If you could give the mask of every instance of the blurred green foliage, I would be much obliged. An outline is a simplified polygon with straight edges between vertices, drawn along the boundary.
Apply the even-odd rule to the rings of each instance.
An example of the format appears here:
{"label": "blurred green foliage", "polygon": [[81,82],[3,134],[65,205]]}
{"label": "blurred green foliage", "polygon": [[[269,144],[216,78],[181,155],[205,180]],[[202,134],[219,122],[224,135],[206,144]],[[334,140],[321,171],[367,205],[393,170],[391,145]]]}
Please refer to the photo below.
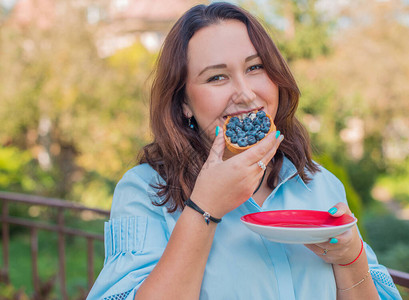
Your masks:
{"label": "blurred green foliage", "polygon": [[26,190],[30,190],[35,186],[35,182],[31,178],[27,176],[23,170],[23,168],[29,163],[32,158],[30,154],[25,151],[21,151],[14,147],[7,148],[0,148],[0,187],[3,189],[10,188],[16,188]]}
{"label": "blurred green foliage", "polygon": [[282,1],[268,0],[264,1],[254,0],[240,0],[235,2],[243,6],[257,16],[271,33],[275,42],[286,59],[290,62],[302,59],[314,59],[321,56],[330,54],[331,50],[331,29],[334,25],[335,19],[324,17],[323,13],[317,10],[317,0],[294,0]]}
{"label": "blurred green foliage", "polygon": [[[361,198],[354,188],[347,172],[341,165],[336,164],[334,160],[329,156],[324,154],[320,156],[314,158],[319,163],[324,167],[332,172],[343,184],[345,189],[346,197],[347,198],[349,207],[351,211],[355,216],[359,220],[362,215],[363,210]],[[360,228],[361,234],[365,235],[364,232],[364,228],[358,224]]]}
{"label": "blurred green foliage", "polygon": [[376,252],[379,260],[383,264],[389,267],[406,272],[409,272],[409,221],[403,221],[398,219],[393,215],[384,211],[377,209],[366,215],[364,221],[365,227],[368,228],[367,241]]}
{"label": "blurred green foliage", "polygon": [[400,203],[404,207],[409,208],[409,159],[406,160],[398,164],[390,165],[386,174],[383,174],[377,178],[376,185],[377,187],[381,187],[387,190],[388,194],[387,196],[391,199],[394,199]]}
{"label": "blurred green foliage", "polygon": [[21,150],[16,147],[5,147],[0,149],[0,190],[13,190],[17,192],[34,193],[45,193],[50,190],[52,190],[55,185],[55,183],[52,172],[47,172],[38,167],[38,164],[30,152],[26,150]]}
{"label": "blurred green foliage", "polygon": [[137,150],[149,140],[150,136],[147,122],[148,106],[146,100],[147,80],[157,53],[150,53],[138,42],[128,48],[120,50],[110,57],[101,57],[94,43],[94,36],[97,29],[89,27],[81,17],[81,11],[74,12],[46,31],[34,27],[24,30],[5,24],[0,27],[0,116],[2,123],[0,130],[0,145],[14,150],[14,156],[18,155],[17,149],[22,151],[21,157],[11,157],[10,150],[0,151],[0,160],[10,162],[4,167],[15,171],[15,177],[7,177],[8,182],[0,183],[2,189],[13,191],[22,191],[80,201],[87,205],[109,208],[114,185],[125,171],[134,164]]}
{"label": "blurred green foliage", "polygon": [[[10,280],[13,285],[0,285],[0,299],[15,299],[11,295],[20,295],[28,298],[17,298],[20,299],[29,299],[28,296],[33,294],[33,286],[31,272],[21,272],[31,267],[30,237],[27,232],[20,232],[20,234],[15,234],[11,241],[9,250],[10,260]],[[57,275],[58,265],[58,234],[45,231],[38,231],[38,270],[42,294],[39,299],[59,299],[60,295]],[[87,267],[88,263],[87,252],[83,250],[87,248],[87,243],[86,238],[67,236],[65,241],[66,245],[65,252],[66,256],[65,263],[66,267],[67,291],[71,299],[84,299],[84,295],[87,291]],[[84,221],[77,215],[65,214],[66,220],[71,228],[80,228],[85,229],[90,232],[101,233],[104,220]],[[103,241],[94,241],[94,274],[98,275],[103,265],[104,257]],[[0,256],[3,250],[0,246]],[[40,218],[44,221],[44,215]]]}
{"label": "blurred green foliage", "polygon": [[[96,33],[102,28],[86,24],[81,12],[72,7],[72,13],[49,29],[43,30],[33,27],[22,30],[4,23],[0,27],[0,100],[0,116],[3,122],[0,132],[0,144],[26,153],[19,161],[13,183],[3,184],[1,188],[12,191],[24,191],[78,201],[88,205],[109,208],[114,186],[124,172],[135,164],[135,156],[139,149],[150,140],[148,117],[148,96],[151,72],[157,53],[148,51],[136,38],[134,45],[114,51],[109,57],[102,57],[95,42]],[[288,60],[302,92],[298,116],[310,132],[315,152],[318,158],[324,154],[336,164],[330,171],[338,172],[338,166],[346,171],[342,181],[353,187],[365,205],[372,201],[371,190],[379,178],[388,178],[389,165],[392,161],[385,149],[402,136],[390,120],[400,120],[406,127],[403,117],[409,91],[404,83],[409,73],[409,66],[404,57],[409,50],[409,43],[400,37],[409,31],[398,19],[384,17],[406,8],[396,1],[366,5],[360,2],[330,14],[320,8],[317,0],[289,1],[237,1],[259,16]],[[372,23],[361,23],[357,10],[372,17]],[[395,185],[394,197],[406,198],[406,191]],[[338,19],[347,19],[350,25],[344,28],[338,26]],[[353,141],[349,135],[360,129],[360,136]],[[351,121],[358,120],[361,127],[351,126]],[[361,147],[358,154],[350,151],[356,146]],[[389,105],[384,99],[393,99],[393,105]],[[385,134],[385,128],[392,128],[391,134]],[[7,160],[7,153],[0,152],[0,156]]]}
{"label": "blurred green foliage", "polygon": [[28,300],[30,299],[29,296],[20,289],[16,289],[12,284],[8,284],[0,282],[0,300],[18,299],[23,300]]}
{"label": "blurred green foliage", "polygon": [[[46,30],[33,27],[23,29],[3,23],[0,27],[0,117],[3,121],[0,129],[1,161],[0,188],[11,191],[22,191],[80,201],[87,205],[109,208],[114,186],[124,172],[135,164],[135,157],[139,149],[150,140],[148,117],[148,96],[151,72],[157,53],[148,51],[136,38],[134,45],[114,51],[109,57],[102,57],[94,40],[100,27],[87,24],[81,11],[71,7],[73,13]],[[408,164],[391,178],[391,166],[398,165],[408,157],[408,151],[402,150],[400,156],[390,156],[390,149],[404,149],[409,136],[403,128],[409,126],[404,113],[409,107],[406,100],[409,96],[406,80],[409,74],[409,63],[405,58],[409,50],[409,41],[400,37],[408,33],[408,27],[392,16],[396,12],[408,11],[408,6],[399,1],[365,4],[359,2],[331,14],[319,9],[319,0],[261,1],[237,1],[258,15],[272,34],[274,39],[288,60],[302,92],[301,100],[297,114],[310,132],[315,154],[330,163],[328,168],[339,175],[349,191],[354,189],[366,206],[372,201],[372,187],[378,182],[392,190],[391,195],[404,203],[408,197],[406,184],[408,169]],[[351,205],[358,209],[358,199],[350,191]],[[371,16],[371,23],[361,22],[361,14]],[[339,28],[339,19],[348,20],[349,26]]]}

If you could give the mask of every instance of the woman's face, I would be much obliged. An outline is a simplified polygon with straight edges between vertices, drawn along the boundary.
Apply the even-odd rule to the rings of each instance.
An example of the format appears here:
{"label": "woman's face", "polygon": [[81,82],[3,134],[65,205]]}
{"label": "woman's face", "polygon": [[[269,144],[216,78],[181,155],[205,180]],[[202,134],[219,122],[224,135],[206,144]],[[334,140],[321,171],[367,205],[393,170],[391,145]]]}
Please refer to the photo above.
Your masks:
{"label": "woman's face", "polygon": [[263,110],[274,118],[276,114],[278,105],[278,86],[270,80],[264,68],[261,60],[248,35],[246,27],[243,23],[235,20],[228,20],[201,29],[193,35],[188,45],[188,73],[186,85],[186,102],[183,107],[186,117],[194,116],[199,126],[200,131],[205,133],[207,137],[213,140],[216,126],[222,126],[227,116],[241,114],[256,110]]}

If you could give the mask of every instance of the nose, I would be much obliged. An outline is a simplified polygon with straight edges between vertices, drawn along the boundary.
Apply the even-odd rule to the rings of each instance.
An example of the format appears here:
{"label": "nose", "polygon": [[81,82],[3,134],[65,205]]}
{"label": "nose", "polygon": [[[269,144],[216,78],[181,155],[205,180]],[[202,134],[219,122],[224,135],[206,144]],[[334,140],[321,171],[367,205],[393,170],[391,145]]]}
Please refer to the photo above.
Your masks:
{"label": "nose", "polygon": [[256,95],[253,90],[251,85],[248,81],[244,76],[237,77],[234,83],[234,89],[231,100],[236,104],[243,104],[248,105],[252,103],[256,98]]}

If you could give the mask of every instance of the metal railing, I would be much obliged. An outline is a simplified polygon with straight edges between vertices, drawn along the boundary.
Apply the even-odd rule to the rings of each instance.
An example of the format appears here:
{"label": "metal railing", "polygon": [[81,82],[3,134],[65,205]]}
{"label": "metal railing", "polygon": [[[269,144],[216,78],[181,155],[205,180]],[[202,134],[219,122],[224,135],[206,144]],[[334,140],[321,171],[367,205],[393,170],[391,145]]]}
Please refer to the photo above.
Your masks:
{"label": "metal railing", "polygon": [[[33,299],[38,299],[40,291],[40,282],[38,270],[38,230],[44,230],[58,233],[58,278],[61,296],[60,299],[66,300],[68,297],[66,286],[66,266],[65,261],[66,257],[65,248],[65,235],[78,236],[86,239],[87,243],[87,263],[87,278],[88,290],[91,288],[94,281],[94,240],[103,241],[104,238],[102,234],[91,233],[86,231],[66,226],[64,216],[64,212],[68,210],[82,212],[86,211],[108,218],[109,216],[109,211],[99,209],[89,208],[80,204],[53,198],[48,198],[30,195],[5,192],[0,192],[0,197],[2,210],[0,218],[2,225],[2,235],[3,265],[0,271],[0,281],[9,283],[10,279],[9,268],[9,258],[10,224],[19,225],[30,229],[30,242],[32,267]],[[21,218],[9,215],[9,202],[21,204],[40,206],[56,209],[57,213],[56,222],[52,223],[25,218]]]}
{"label": "metal railing", "polygon": [[[37,258],[38,260],[38,230],[46,230],[58,233],[58,261],[59,269],[58,276],[61,292],[61,299],[66,300],[68,297],[66,288],[65,261],[65,235],[84,237],[87,241],[87,274],[88,290],[91,288],[94,281],[94,255],[93,246],[94,240],[103,241],[103,235],[99,234],[91,233],[78,229],[67,227],[64,220],[64,210],[87,211],[109,218],[109,211],[91,208],[75,203],[59,199],[41,197],[37,196],[5,192],[0,192],[0,196],[2,211],[0,218],[2,226],[3,267],[0,270],[0,281],[9,282],[9,225],[14,224],[30,228],[31,259],[32,263],[32,277],[34,293],[33,298],[37,300],[40,288]],[[9,215],[9,202],[50,207],[58,210],[56,224],[45,223],[33,220],[14,217]],[[388,269],[395,283],[409,289],[409,274],[398,270]]]}
{"label": "metal railing", "polygon": [[408,289],[409,289],[409,274],[407,273],[392,269],[388,269],[389,272],[395,284],[398,285],[402,286]]}

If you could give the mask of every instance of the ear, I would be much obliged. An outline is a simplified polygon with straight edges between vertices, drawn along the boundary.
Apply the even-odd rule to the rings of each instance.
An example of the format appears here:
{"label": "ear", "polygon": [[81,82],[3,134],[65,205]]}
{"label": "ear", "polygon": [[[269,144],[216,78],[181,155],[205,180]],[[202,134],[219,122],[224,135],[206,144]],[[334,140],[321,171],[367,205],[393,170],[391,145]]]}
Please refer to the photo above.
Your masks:
{"label": "ear", "polygon": [[193,116],[193,112],[189,105],[185,100],[182,105],[184,116],[189,119],[189,118]]}

